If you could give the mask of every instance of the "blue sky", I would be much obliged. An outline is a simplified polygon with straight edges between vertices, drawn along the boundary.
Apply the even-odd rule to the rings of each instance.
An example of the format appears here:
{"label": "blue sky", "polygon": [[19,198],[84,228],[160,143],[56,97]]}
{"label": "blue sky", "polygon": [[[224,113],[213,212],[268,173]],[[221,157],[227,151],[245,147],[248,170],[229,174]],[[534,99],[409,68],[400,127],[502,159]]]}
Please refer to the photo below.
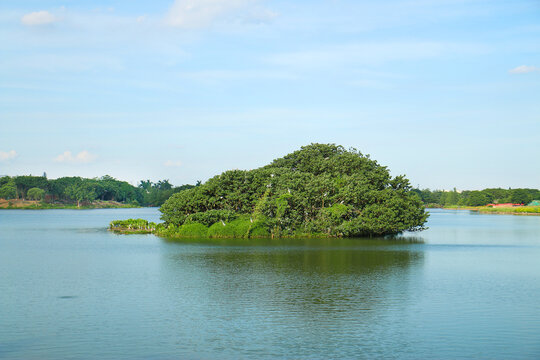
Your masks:
{"label": "blue sky", "polygon": [[413,185],[435,189],[479,189],[487,187],[540,187],[540,1],[499,1],[471,0],[350,1],[162,0],[149,2],[115,1],[1,1],[0,7],[0,175],[47,174],[49,178],[71,175],[94,177],[106,174],[135,183],[142,179],[169,179],[175,185],[206,179],[229,168],[254,169],[312,142],[333,143],[356,148],[390,168],[393,175],[406,174]]}

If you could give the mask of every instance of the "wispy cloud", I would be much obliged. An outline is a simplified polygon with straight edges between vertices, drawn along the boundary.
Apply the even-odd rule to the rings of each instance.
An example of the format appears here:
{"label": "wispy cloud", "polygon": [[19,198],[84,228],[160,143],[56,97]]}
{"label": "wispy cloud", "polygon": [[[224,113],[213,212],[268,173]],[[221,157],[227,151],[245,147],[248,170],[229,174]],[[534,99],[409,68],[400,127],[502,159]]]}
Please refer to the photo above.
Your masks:
{"label": "wispy cloud", "polygon": [[164,166],[169,167],[178,167],[182,166],[182,162],[178,161],[167,160],[164,164]]}
{"label": "wispy cloud", "polygon": [[66,151],[58,156],[53,160],[56,162],[63,163],[80,164],[89,163],[95,160],[97,157],[96,155],[92,154],[85,150],[84,150],[75,155],[72,154],[71,151]]}
{"label": "wispy cloud", "polygon": [[3,152],[5,151],[0,151],[0,161],[5,161],[10,160],[16,157],[17,155],[16,151],[14,150],[9,150],[11,151]]}
{"label": "wispy cloud", "polygon": [[510,74],[523,74],[527,73],[540,71],[540,67],[524,65],[520,65],[522,66],[518,66],[510,70],[509,71]]}
{"label": "wispy cloud", "polygon": [[411,41],[413,42],[359,43],[355,43],[325,47],[313,50],[276,54],[270,57],[268,61],[273,64],[305,68],[312,68],[352,64],[380,64],[393,61],[416,60],[434,58],[456,54],[474,54],[483,53],[487,51],[485,47],[473,44],[432,42],[424,41]]}
{"label": "wispy cloud", "polygon": [[260,6],[256,0],[176,0],[170,9],[165,20],[168,25],[186,29],[198,29],[207,27],[217,22],[226,21],[255,22],[259,23],[268,21],[278,15],[274,12]]}
{"label": "wispy cloud", "polygon": [[21,23],[28,26],[35,26],[46,25],[54,23],[60,19],[47,11],[43,10],[29,13],[24,15],[21,19]]}

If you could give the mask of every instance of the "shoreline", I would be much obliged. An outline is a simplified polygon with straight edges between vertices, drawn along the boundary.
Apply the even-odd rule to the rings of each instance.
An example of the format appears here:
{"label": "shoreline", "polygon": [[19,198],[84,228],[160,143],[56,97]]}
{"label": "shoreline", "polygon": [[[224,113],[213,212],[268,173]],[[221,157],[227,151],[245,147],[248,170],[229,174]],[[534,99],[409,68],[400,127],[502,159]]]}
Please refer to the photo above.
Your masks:
{"label": "shoreline", "polygon": [[536,216],[540,216],[540,207],[536,206],[505,207],[496,208],[483,206],[474,207],[470,206],[450,206],[448,207],[426,207],[426,209],[434,209],[457,210],[465,210],[472,211],[484,214],[505,215],[513,215]]}
{"label": "shoreline", "polygon": [[126,208],[141,208],[144,206],[140,206],[131,204],[126,204],[113,201],[97,201],[92,203],[79,206],[75,204],[54,204],[31,200],[8,200],[0,199],[0,210],[39,210],[60,209],[85,210],[89,209]]}
{"label": "shoreline", "polygon": [[310,239],[353,238],[357,237],[368,238],[383,238],[401,235],[402,232],[379,234],[357,234],[353,236],[316,232],[309,232],[297,231],[293,233],[273,232],[270,228],[263,231],[257,227],[251,228],[251,226],[246,227],[238,226],[238,220],[234,220],[226,224],[222,221],[217,222],[208,227],[200,223],[193,223],[182,225],[178,227],[171,225],[168,227],[163,223],[150,222],[144,219],[136,219],[114,220],[109,223],[108,231],[120,235],[143,234],[152,234],[161,238],[176,239],[204,238],[217,239],[255,239],[270,238],[297,239],[295,238]]}

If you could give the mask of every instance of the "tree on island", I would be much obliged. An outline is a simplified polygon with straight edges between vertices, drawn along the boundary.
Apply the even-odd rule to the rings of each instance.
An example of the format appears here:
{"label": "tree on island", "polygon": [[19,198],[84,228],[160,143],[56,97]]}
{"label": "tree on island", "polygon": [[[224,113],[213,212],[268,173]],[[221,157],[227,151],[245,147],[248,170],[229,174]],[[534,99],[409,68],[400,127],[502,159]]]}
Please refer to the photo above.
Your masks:
{"label": "tree on island", "polygon": [[333,144],[310,144],[261,168],[247,171],[239,170],[227,171],[210,179],[204,184],[175,194],[168,199],[160,209],[166,228],[177,229],[181,233],[189,228],[202,230],[201,226],[208,227],[207,235],[238,237],[319,235],[324,236],[379,236],[423,229],[428,216],[420,199],[412,190],[408,180],[403,176],[391,177],[387,168],[354,149],[349,149]]}

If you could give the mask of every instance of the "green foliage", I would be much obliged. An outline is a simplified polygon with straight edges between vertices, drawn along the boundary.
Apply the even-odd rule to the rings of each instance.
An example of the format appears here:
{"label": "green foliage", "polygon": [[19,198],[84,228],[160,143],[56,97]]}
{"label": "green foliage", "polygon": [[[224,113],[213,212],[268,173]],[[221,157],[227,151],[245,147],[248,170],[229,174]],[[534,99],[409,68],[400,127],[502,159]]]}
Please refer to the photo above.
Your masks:
{"label": "green foliage", "polygon": [[251,238],[266,238],[271,236],[269,229],[268,223],[263,219],[259,219],[259,220],[253,222],[250,227],[249,234],[248,236]]}
{"label": "green foliage", "polygon": [[[2,181],[3,184],[0,187],[0,198],[7,199],[15,199],[17,196],[17,190],[16,185],[14,180],[7,177],[7,181]],[[5,180],[6,177],[3,177],[2,180]]]}
{"label": "green foliage", "polygon": [[370,159],[354,149],[347,150],[343,147],[331,144],[312,144],[258,169],[248,171],[236,170],[227,171],[210,179],[204,184],[173,195],[160,208],[165,224],[178,226],[192,222],[199,222],[209,226],[208,235],[215,237],[295,236],[298,232],[324,234],[331,236],[381,235],[398,233],[407,230],[421,230],[427,218],[420,195],[412,191],[408,181],[404,176],[391,177],[387,168]]}
{"label": "green foliage", "polygon": [[417,189],[412,190],[419,195],[424,203],[430,207],[474,206],[484,206],[491,203],[493,204],[508,203],[527,204],[535,198],[540,197],[540,190],[534,189],[511,189],[490,188],[479,191],[466,191],[458,192],[454,189],[453,191],[446,191],[436,190],[432,191],[428,189],[421,190]]}
{"label": "green foliage", "polygon": [[142,219],[128,219],[126,220],[119,220],[111,221],[109,227],[111,231],[123,233],[150,233],[155,231],[157,226],[155,223]]}
{"label": "green foliage", "polygon": [[17,193],[24,199],[27,195],[27,191],[32,188],[36,188],[47,189],[48,187],[48,183],[47,179],[41,176],[34,176],[28,175],[30,176],[17,176],[13,178],[17,188]]}
{"label": "green foliage", "polygon": [[4,177],[0,177],[0,187],[1,187],[10,182],[14,180],[8,176],[2,176]]}
{"label": "green foliage", "polygon": [[140,181],[138,188],[141,194],[141,201],[143,205],[150,206],[159,206],[163,204],[170,196],[176,193],[195,187],[196,186],[190,185],[184,185],[177,187],[173,187],[169,182],[169,180],[161,180],[156,183],[154,183],[149,180]]}
{"label": "green foliage", "polygon": [[488,204],[488,198],[480,191],[472,191],[468,193],[467,205],[470,206],[480,206]]}
{"label": "green foliage", "polygon": [[45,190],[38,188],[32,188],[27,191],[27,197],[32,200],[39,200],[39,201],[43,200],[44,194],[45,194]]}
{"label": "green foliage", "polygon": [[65,196],[69,198],[77,201],[77,205],[79,208],[81,201],[90,201],[96,199],[96,194],[91,187],[86,184],[82,184],[78,186],[74,185],[68,186],[64,191]]}
{"label": "green foliage", "polygon": [[[97,178],[89,179],[78,177],[64,177],[50,180],[43,176],[24,176],[12,177],[6,176],[0,178],[0,198],[11,199],[26,198],[43,200],[47,203],[59,206],[77,202],[79,208],[82,202],[89,202],[96,200],[103,202],[109,201],[127,203],[137,206],[141,205],[146,206],[150,205],[157,206],[163,204],[171,195],[193,187],[193,185],[184,185],[177,187],[173,187],[168,180],[161,180],[154,184],[150,180],[142,181],[138,188],[124,181],[118,180],[108,175]],[[31,189],[43,189],[43,196],[37,198],[35,192],[29,195]]]}
{"label": "green foliage", "polygon": [[227,210],[209,210],[209,211],[192,214],[187,216],[185,223],[196,222],[203,224],[206,226],[210,226],[216,222],[221,221],[228,222],[233,220],[238,216],[234,212]]}
{"label": "green foliage", "polygon": [[208,236],[208,227],[200,223],[192,222],[194,223],[185,224],[179,227],[176,233],[177,233],[178,236],[183,237],[199,238],[203,238]]}
{"label": "green foliage", "polygon": [[513,190],[510,197],[512,203],[525,204],[527,204],[533,200],[533,197],[527,189],[516,189],[514,190]]}
{"label": "green foliage", "polygon": [[220,221],[221,222],[217,222],[208,228],[208,237],[217,238],[230,238],[234,237],[234,228],[230,226],[228,226]]}
{"label": "green foliage", "polygon": [[217,238],[248,238],[251,225],[250,220],[244,218],[240,218],[232,221],[228,223],[221,221],[217,222],[210,226],[207,233],[208,237]]}

